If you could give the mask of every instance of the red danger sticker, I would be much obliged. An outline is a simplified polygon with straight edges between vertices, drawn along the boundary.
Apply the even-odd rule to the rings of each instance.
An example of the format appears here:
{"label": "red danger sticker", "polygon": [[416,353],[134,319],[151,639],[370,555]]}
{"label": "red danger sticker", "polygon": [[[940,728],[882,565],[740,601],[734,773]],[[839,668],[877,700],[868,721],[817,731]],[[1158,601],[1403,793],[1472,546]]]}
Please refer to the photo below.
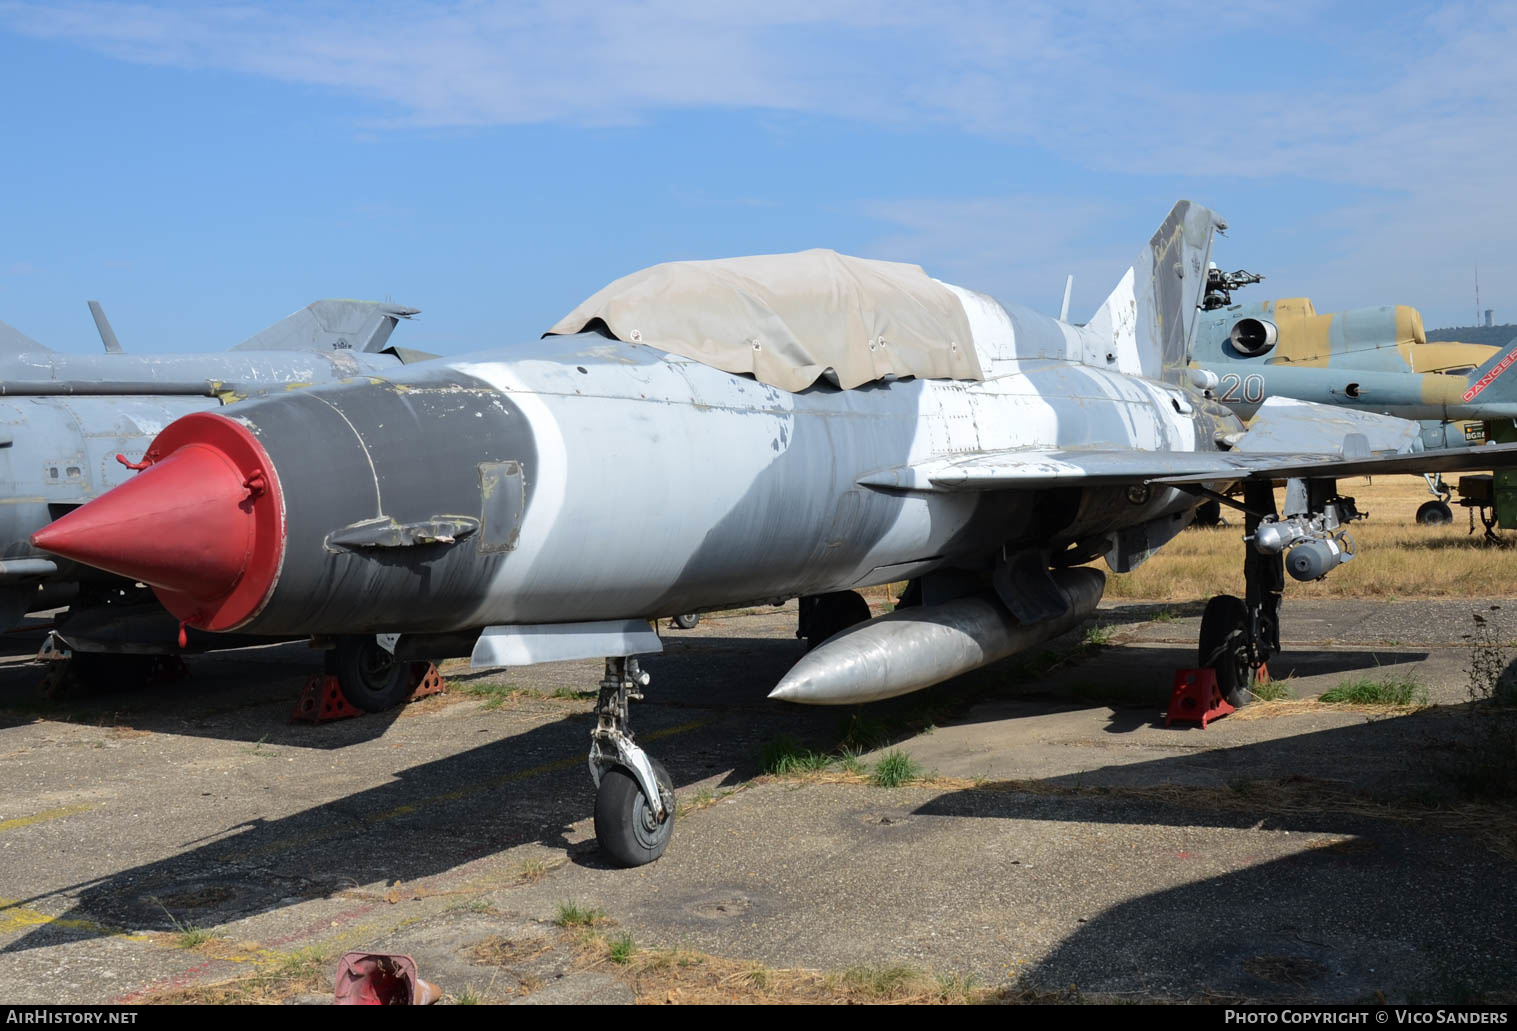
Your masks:
{"label": "red danger sticker", "polygon": [[1463,398],[1464,402],[1470,402],[1509,367],[1517,363],[1517,348],[1510,352],[1494,367],[1464,393]]}

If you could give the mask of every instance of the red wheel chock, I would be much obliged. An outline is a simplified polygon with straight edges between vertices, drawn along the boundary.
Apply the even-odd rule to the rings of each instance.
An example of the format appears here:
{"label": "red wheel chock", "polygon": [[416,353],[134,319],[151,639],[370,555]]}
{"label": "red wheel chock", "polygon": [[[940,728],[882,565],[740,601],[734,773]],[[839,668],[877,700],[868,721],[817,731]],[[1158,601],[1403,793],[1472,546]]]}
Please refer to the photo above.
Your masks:
{"label": "red wheel chock", "polygon": [[1166,728],[1176,721],[1199,722],[1204,730],[1210,721],[1237,710],[1222,696],[1217,684],[1215,670],[1211,668],[1177,670],[1166,716]]}
{"label": "red wheel chock", "polygon": [[313,674],[307,681],[290,716],[291,722],[318,723],[362,715],[363,711],[350,703],[343,694],[337,676],[328,674]]}
{"label": "red wheel chock", "polygon": [[[343,694],[337,676],[329,674],[313,674],[307,681],[290,716],[291,722],[319,723],[363,715],[364,711],[351,704]],[[445,691],[447,685],[434,664],[414,662],[411,675],[411,691],[404,704]]]}
{"label": "red wheel chock", "polygon": [[427,663],[414,663],[412,674],[412,691],[408,697],[407,702],[442,693],[446,690],[446,684],[435,664]]}

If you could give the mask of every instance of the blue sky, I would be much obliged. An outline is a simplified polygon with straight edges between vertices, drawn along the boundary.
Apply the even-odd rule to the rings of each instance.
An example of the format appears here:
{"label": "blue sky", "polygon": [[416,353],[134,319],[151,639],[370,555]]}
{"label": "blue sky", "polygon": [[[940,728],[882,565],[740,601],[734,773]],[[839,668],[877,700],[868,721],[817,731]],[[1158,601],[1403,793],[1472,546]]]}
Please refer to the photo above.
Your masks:
{"label": "blue sky", "polygon": [[0,248],[0,318],[59,350],[98,348],[84,300],[101,299],[129,351],[227,347],[317,296],[388,298],[424,309],[395,342],[451,354],[534,337],[608,280],[655,262],[819,247],[920,263],[936,276],[1056,313],[1066,273],[1075,273],[1074,317],[1093,311],[1178,196],[1214,206],[1233,226],[1214,257],[1269,276],[1253,297],[1310,295],[1322,311],[1367,304],[1413,303],[1431,326],[1472,322],[1477,265],[1483,305],[1516,322],[1517,4],[1132,4],[753,2],[182,4],[0,1],[0,83],[5,101]]}

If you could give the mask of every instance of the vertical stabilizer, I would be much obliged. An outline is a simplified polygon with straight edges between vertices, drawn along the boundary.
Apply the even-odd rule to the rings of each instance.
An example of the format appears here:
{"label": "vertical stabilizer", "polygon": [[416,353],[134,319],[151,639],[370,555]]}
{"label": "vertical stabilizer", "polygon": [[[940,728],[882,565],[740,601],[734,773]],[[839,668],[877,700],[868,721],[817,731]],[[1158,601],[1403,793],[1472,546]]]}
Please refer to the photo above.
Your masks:
{"label": "vertical stabilizer", "polygon": [[1517,337],[1495,351],[1488,360],[1468,376],[1462,402],[1467,405],[1485,403],[1510,403],[1517,399],[1517,354]]}
{"label": "vertical stabilizer", "polygon": [[376,353],[383,350],[398,320],[417,314],[417,309],[387,303],[343,300],[321,300],[312,303],[236,346],[233,350],[312,350],[317,351],[346,350]]}
{"label": "vertical stabilizer", "polygon": [[44,353],[50,350],[5,322],[0,322],[0,355],[7,354],[32,353]]}
{"label": "vertical stabilizer", "polygon": [[1124,277],[1085,327],[1085,363],[1154,378],[1178,379],[1187,361],[1188,347],[1204,294],[1213,233],[1227,226],[1212,210],[1185,200],[1178,202]]}

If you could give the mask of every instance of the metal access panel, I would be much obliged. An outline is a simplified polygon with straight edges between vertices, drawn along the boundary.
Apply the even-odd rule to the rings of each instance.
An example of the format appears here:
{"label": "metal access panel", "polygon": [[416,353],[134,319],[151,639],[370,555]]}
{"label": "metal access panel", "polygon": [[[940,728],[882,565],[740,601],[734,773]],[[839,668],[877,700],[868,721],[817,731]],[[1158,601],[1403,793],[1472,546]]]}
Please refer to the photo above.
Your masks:
{"label": "metal access panel", "polygon": [[521,462],[515,460],[479,463],[480,488],[482,503],[480,532],[478,536],[478,551],[482,553],[499,553],[513,551],[518,543],[525,506],[525,484]]}

